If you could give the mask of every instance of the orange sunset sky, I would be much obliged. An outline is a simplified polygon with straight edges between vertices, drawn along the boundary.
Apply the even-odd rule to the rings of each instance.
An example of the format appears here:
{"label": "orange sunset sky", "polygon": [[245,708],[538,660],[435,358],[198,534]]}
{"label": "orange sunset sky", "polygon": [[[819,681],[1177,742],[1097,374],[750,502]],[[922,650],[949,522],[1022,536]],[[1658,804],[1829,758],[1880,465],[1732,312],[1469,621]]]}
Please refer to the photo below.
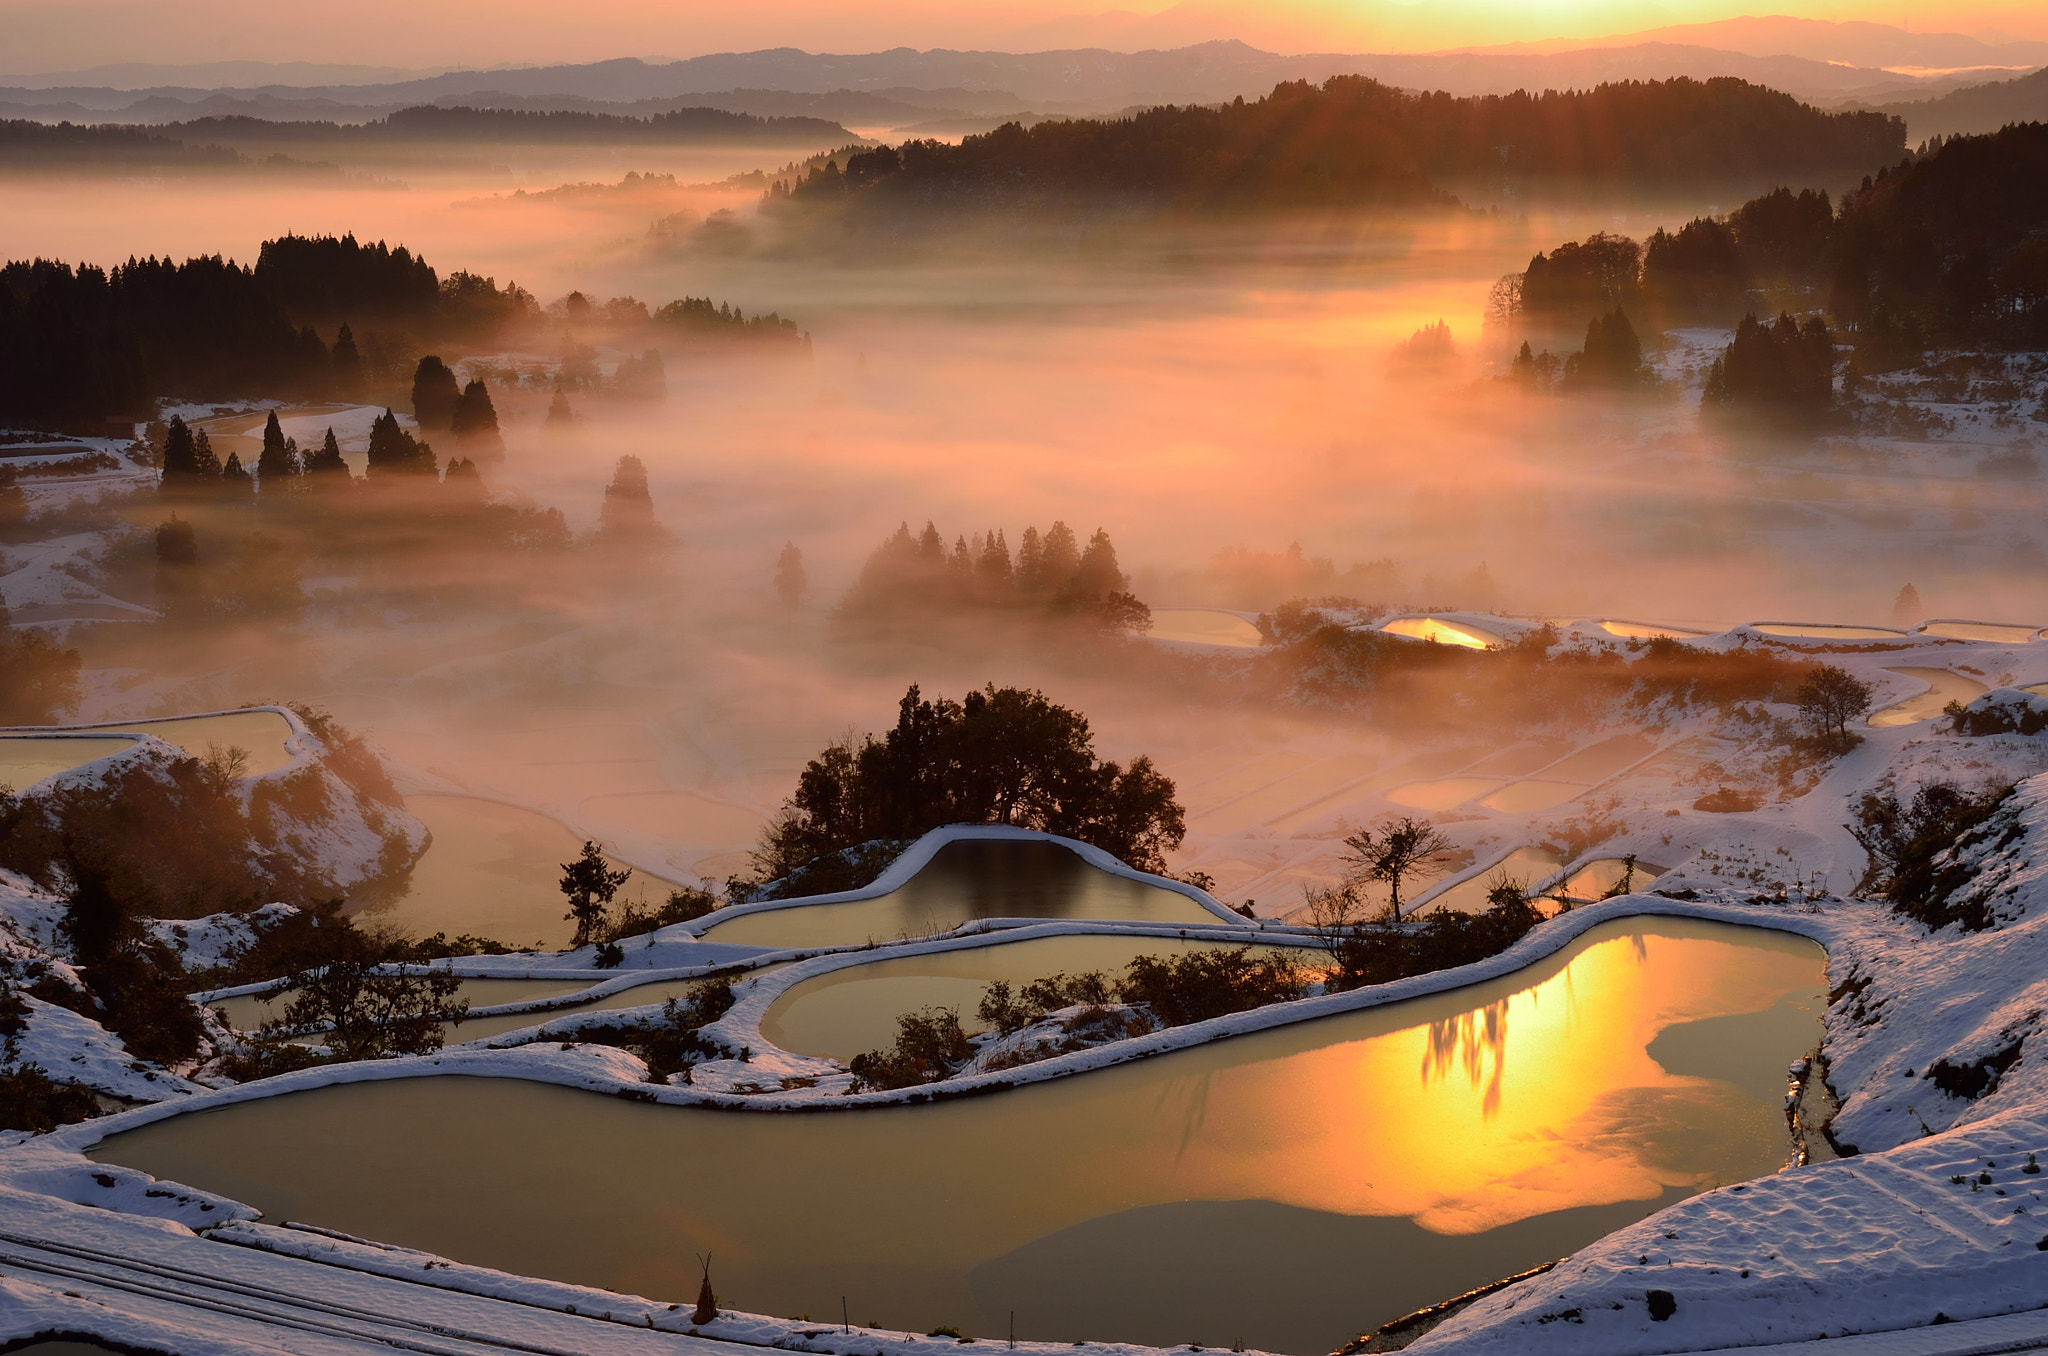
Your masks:
{"label": "orange sunset sky", "polygon": [[898,46],[1035,50],[1090,45],[1132,50],[1233,37],[1275,51],[1417,51],[1562,38],[1591,38],[1752,14],[1784,14],[1837,21],[1866,20],[1924,32],[1959,32],[1994,38],[2048,39],[2048,5],[2038,0],[1992,0],[1941,6],[1813,0],[1761,5],[1735,0],[1204,0],[1094,8],[1085,0],[746,0],[732,5],[683,0],[358,0],[345,4],[280,3],[276,0],[0,0],[0,75],[73,70],[114,63],[196,63],[245,60],[364,64],[401,69],[577,62],[624,56],[673,57],[780,46],[816,51],[866,52]]}

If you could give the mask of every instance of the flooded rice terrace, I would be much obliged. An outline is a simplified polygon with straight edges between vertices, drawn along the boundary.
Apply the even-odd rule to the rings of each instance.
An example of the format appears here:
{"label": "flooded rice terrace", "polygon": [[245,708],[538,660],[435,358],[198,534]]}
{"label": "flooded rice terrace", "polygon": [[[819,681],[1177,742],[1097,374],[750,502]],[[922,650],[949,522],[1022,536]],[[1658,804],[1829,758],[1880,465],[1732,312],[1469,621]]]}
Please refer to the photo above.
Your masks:
{"label": "flooded rice terrace", "polygon": [[1820,948],[1789,935],[1687,919],[1644,919],[1604,923],[1555,956],[1511,976],[1432,997],[1234,1038],[1122,1066],[961,1101],[813,1114],[753,1114],[657,1106],[512,1079],[427,1076],[327,1087],[175,1118],[106,1140],[94,1156],[249,1201],[273,1219],[297,1220],[495,1267],[667,1298],[695,1291],[695,1253],[712,1253],[721,1302],[758,1313],[836,1315],[843,1295],[855,1320],[921,1330],[945,1323],[982,1337],[1003,1332],[1013,1310],[1019,1337],[1245,1345],[1295,1353],[1323,1352],[1388,1317],[1559,1256],[1690,1192],[1776,1170],[1787,1158],[1783,1070],[1817,1044],[1825,995]]}
{"label": "flooded rice terrace", "polygon": [[870,900],[770,908],[715,924],[704,933],[705,941],[772,947],[820,947],[894,941],[945,932],[975,918],[1092,918],[1154,923],[1215,923],[1226,919],[1184,894],[1094,868],[1070,850],[1038,843],[971,840],[949,843],[939,849],[928,864],[897,889]]}

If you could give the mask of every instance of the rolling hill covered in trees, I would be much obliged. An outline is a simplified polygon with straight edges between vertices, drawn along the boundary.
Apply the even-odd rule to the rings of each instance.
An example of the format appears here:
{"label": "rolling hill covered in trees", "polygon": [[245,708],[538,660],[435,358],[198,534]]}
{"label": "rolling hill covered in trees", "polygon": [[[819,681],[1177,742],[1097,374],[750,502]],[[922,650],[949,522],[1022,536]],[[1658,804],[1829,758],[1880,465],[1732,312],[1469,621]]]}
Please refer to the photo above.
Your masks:
{"label": "rolling hill covered in trees", "polygon": [[[407,367],[424,349],[487,342],[510,327],[541,319],[538,300],[517,285],[459,270],[444,276],[408,248],[341,237],[286,236],[264,242],[253,267],[214,255],[184,260],[133,258],[111,268],[41,259],[11,261],[0,267],[0,425],[79,429],[146,418],[157,397],[209,400],[262,396],[300,399],[357,398],[378,355]],[[652,342],[749,342],[802,352],[808,341],[794,324],[772,313],[751,317],[706,298],[682,298],[654,312],[631,298],[615,298],[600,311],[574,292],[564,303],[568,318],[632,329]]]}
{"label": "rolling hill covered in trees", "polygon": [[1495,298],[1496,318],[1525,328],[1574,330],[1617,308],[1651,330],[1686,324],[1734,324],[1747,313],[1822,310],[1864,344],[1938,342],[2039,343],[2048,336],[2048,126],[2031,122],[1981,136],[1952,138],[1924,155],[1907,156],[1875,173],[1835,205],[1824,191],[1776,189],[1720,217],[1696,219],[1675,232],[1657,231],[1646,243],[1603,232],[1536,255],[1525,272],[1505,279]]}
{"label": "rolling hill covered in trees", "polygon": [[1291,208],[1453,205],[1450,188],[1468,181],[1495,188],[1687,185],[1861,174],[1898,157],[1904,151],[1904,124],[1880,113],[1823,113],[1780,93],[1733,79],[1626,82],[1587,90],[1463,98],[1405,92],[1364,77],[1342,76],[1319,85],[1284,83],[1263,99],[1212,107],[1158,107],[1121,118],[1011,124],[954,145],[922,140],[858,153],[770,187],[768,206],[786,213],[837,207],[888,219],[933,213],[1115,206],[1212,214]]}

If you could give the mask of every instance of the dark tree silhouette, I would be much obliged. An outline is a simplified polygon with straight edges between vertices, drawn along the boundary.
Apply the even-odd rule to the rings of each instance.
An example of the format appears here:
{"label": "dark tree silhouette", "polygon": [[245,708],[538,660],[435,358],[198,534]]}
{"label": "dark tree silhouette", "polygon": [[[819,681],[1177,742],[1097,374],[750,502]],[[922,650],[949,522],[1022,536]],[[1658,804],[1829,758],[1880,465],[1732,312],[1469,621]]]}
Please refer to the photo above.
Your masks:
{"label": "dark tree silhouette", "polygon": [[362,362],[350,325],[345,322],[340,325],[330,357],[332,373],[331,391],[337,398],[352,399],[358,395],[362,386]]}
{"label": "dark tree silhouette", "polygon": [[600,510],[600,536],[621,543],[645,542],[662,536],[662,530],[656,520],[644,464],[636,456],[626,455],[618,460],[613,479],[606,487],[604,500]]}
{"label": "dark tree silhouette", "polygon": [[333,430],[330,426],[326,431],[320,448],[306,461],[307,484],[312,488],[347,487],[353,479],[339,446]]}
{"label": "dark tree silhouette", "polygon": [[629,868],[610,869],[599,844],[586,840],[577,861],[562,864],[563,875],[558,884],[570,907],[565,919],[576,924],[572,947],[611,941],[608,912],[620,888],[632,874]]}
{"label": "dark tree silhouette", "polygon": [[1702,399],[1703,408],[1760,415],[1788,423],[1812,423],[1833,405],[1834,340],[1825,322],[1816,315],[1802,324],[1783,313],[1774,324],[1760,323],[1753,314],[1744,316],[1730,345],[1717,357],[1709,373]]}
{"label": "dark tree silhouette", "polygon": [[393,412],[388,409],[372,423],[366,473],[372,479],[396,475],[435,476],[438,471],[438,464],[429,444],[417,440],[399,425]]}
{"label": "dark tree silhouette", "polygon": [[262,448],[256,470],[261,487],[266,493],[286,488],[289,482],[305,472],[296,443],[283,435],[275,410],[269,412],[262,438]]}
{"label": "dark tree silhouette", "polygon": [[415,371],[412,389],[412,403],[415,422],[422,431],[445,428],[451,425],[461,398],[461,392],[454,373],[436,354],[420,358]]}
{"label": "dark tree silhouette", "polygon": [[1872,702],[1873,688],[1835,665],[1821,665],[1812,672],[1793,694],[1793,700],[1817,736],[1839,747],[1853,742],[1848,723],[1867,712]]}
{"label": "dark tree silhouette", "polygon": [[501,457],[504,452],[504,442],[500,432],[497,414],[486,383],[479,379],[469,382],[458,399],[451,417],[451,428],[460,447],[472,456]]}
{"label": "dark tree silhouette", "polygon": [[1642,387],[1650,378],[1643,361],[1642,346],[1625,312],[1619,308],[1604,316],[1596,316],[1589,324],[1582,352],[1566,357],[1562,379],[1567,388],[1615,390],[1625,390]]}
{"label": "dark tree silhouette", "polygon": [[1428,870],[1431,860],[1450,848],[1449,840],[1429,821],[1403,817],[1384,826],[1379,831],[1365,830],[1346,838],[1347,858],[1365,879],[1385,883],[1389,886],[1391,918],[1395,921],[1401,920],[1401,885],[1410,876]]}
{"label": "dark tree silhouette", "polygon": [[1170,782],[1142,756],[1125,766],[1096,760],[1087,719],[1032,690],[990,686],[960,702],[924,700],[914,684],[900,701],[897,725],[881,738],[832,745],[805,767],[796,790],[766,836],[756,860],[770,878],[781,876],[817,858],[871,841],[912,838],[946,823],[999,823],[1040,829],[1090,842],[1144,870],[1163,871],[1165,857],[1184,837],[1183,813]]}

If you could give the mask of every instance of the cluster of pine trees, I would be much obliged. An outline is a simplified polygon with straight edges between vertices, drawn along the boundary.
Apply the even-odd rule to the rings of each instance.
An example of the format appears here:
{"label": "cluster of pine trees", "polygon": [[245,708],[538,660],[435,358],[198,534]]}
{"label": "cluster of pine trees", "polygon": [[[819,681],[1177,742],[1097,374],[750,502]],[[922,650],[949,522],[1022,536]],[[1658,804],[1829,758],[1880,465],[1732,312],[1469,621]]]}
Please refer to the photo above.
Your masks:
{"label": "cluster of pine trees", "polygon": [[1832,407],[1834,395],[1835,342],[1826,322],[1814,315],[1802,324],[1783,312],[1773,324],[1745,315],[1730,346],[1715,360],[1704,388],[1703,406],[1710,409],[1739,410],[1773,417],[1784,423],[1810,423]]}
{"label": "cluster of pine trees", "polygon": [[[236,452],[221,461],[206,432],[174,418],[165,430],[160,496],[171,515],[155,530],[156,598],[162,618],[172,624],[293,620],[308,605],[302,585],[308,557],[319,556],[332,570],[367,573],[388,580],[396,595],[433,593],[448,575],[474,580],[476,562],[498,553],[562,552],[573,538],[561,510],[506,503],[492,498],[477,460],[460,456],[442,467],[430,444],[413,435],[389,409],[372,422],[364,476],[354,475],[331,428],[310,453],[284,434],[274,412],[266,422],[259,457],[247,468]],[[645,467],[635,456],[617,462],[591,545],[636,551],[667,540],[656,516]],[[472,392],[465,389],[448,417],[453,424]]]}
{"label": "cluster of pine trees", "polygon": [[[264,244],[254,268],[211,255],[187,260],[132,259],[110,270],[38,259],[0,266],[0,420],[37,426],[80,427],[142,416],[160,395],[207,401],[260,395],[304,399],[355,398],[363,387],[364,362],[351,321],[473,335],[536,309],[528,293],[462,272],[443,279],[404,248],[360,244],[351,237],[314,239],[287,237]],[[332,325],[332,342],[321,338],[320,325]]]}
{"label": "cluster of pine trees", "polygon": [[[2012,125],[1993,135],[1949,137],[1868,176],[1836,206],[1824,190],[1780,188],[1746,202],[1724,217],[1695,219],[1675,232],[1658,231],[1645,243],[1603,232],[1534,256],[1526,270],[1501,280],[1491,307],[1493,321],[1528,332],[1569,332],[1619,308],[1637,325],[1657,330],[1688,324],[1729,325],[1779,309],[1809,315],[1817,311],[1857,348],[1857,370],[1877,372],[1910,360],[1928,342],[2039,345],[2048,336],[2048,123]],[[1811,404],[1817,393],[1809,362],[1784,376],[1765,401]],[[1773,386],[1737,378],[1724,392],[1765,391]],[[1765,340],[1752,334],[1748,349],[1761,354]],[[1804,381],[1805,396],[1788,395]]]}
{"label": "cluster of pine trees", "polygon": [[1834,232],[1834,209],[1826,191],[1779,189],[1746,202],[1724,218],[1698,218],[1673,233],[1660,229],[1645,243],[1604,231],[1534,256],[1523,273],[1511,276],[1496,302],[1497,318],[1532,328],[1574,328],[1619,307],[1657,330],[1682,325],[1730,325],[1754,306],[1752,294],[1800,291],[1825,262]]}
{"label": "cluster of pine trees", "polygon": [[685,297],[669,303],[653,313],[653,319],[667,326],[686,333],[718,335],[796,345],[808,351],[810,344],[809,336],[800,330],[794,321],[783,318],[773,311],[749,317],[728,303],[715,303],[709,298]]}
{"label": "cluster of pine trees", "polygon": [[850,621],[917,620],[936,612],[964,609],[1083,617],[1111,629],[1144,630],[1150,625],[1149,608],[1132,594],[1108,533],[1098,528],[1084,548],[1071,528],[1058,520],[1042,534],[1034,526],[1024,529],[1014,560],[1003,529],[957,537],[949,551],[933,523],[914,535],[905,523],[872,554],[841,604],[841,616]]}
{"label": "cluster of pine trees", "polygon": [[[422,343],[484,343],[510,326],[539,322],[544,314],[533,296],[515,284],[460,271],[443,276],[406,248],[336,237],[287,236],[263,243],[254,267],[210,255],[186,260],[134,259],[111,269],[39,259],[0,266],[0,425],[101,431],[105,424],[141,421],[160,397],[202,402],[262,398],[360,400],[394,380]],[[604,313],[614,327],[658,324],[663,333],[809,348],[798,326],[772,312],[753,316],[708,299],[684,298],[653,313],[632,298],[618,298]],[[625,398],[658,399],[667,386],[660,353],[651,348],[622,364],[612,386]],[[569,318],[572,324],[593,314],[587,299],[572,293]],[[451,421],[482,415],[439,404]],[[444,428],[437,416],[422,427]]]}
{"label": "cluster of pine trees", "polygon": [[1583,348],[1560,359],[1546,350],[1537,354],[1525,339],[1511,366],[1510,379],[1532,389],[1552,389],[1563,392],[1640,390],[1650,385],[1654,377],[1644,361],[1642,344],[1624,310],[1619,307],[1588,322]]}
{"label": "cluster of pine trees", "polygon": [[1903,122],[1871,112],[1823,113],[1781,93],[1734,79],[1623,82],[1582,90],[1458,98],[1442,93],[1409,93],[1361,76],[1338,76],[1319,86],[1285,82],[1264,99],[1215,107],[1159,107],[1121,118],[1044,121],[1029,129],[1013,123],[954,145],[924,140],[855,153],[770,187],[768,205],[779,209],[840,203],[896,217],[948,208],[975,210],[1117,205],[1228,213],[1286,207],[1449,204],[1442,186],[1464,179],[1517,186],[1724,182],[1865,171],[1896,157],[1905,147]]}

